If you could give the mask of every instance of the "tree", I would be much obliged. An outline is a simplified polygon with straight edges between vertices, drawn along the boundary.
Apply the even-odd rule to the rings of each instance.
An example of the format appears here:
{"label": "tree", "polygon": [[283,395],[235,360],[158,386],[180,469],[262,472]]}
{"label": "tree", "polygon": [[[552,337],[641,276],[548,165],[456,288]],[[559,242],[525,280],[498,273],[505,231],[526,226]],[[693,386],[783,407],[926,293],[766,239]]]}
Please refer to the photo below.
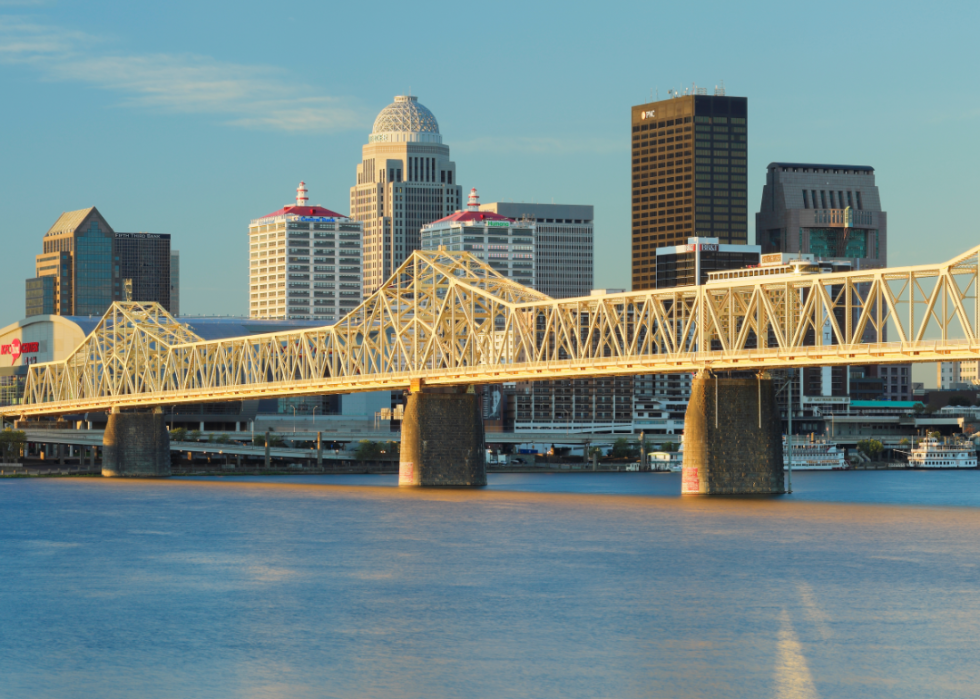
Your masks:
{"label": "tree", "polygon": [[26,442],[26,432],[7,428],[0,432],[0,461],[7,463],[11,463],[15,462],[21,458]]}
{"label": "tree", "polygon": [[201,431],[195,430],[187,434],[188,441],[195,441],[193,442],[199,441],[201,436]]}
{"label": "tree", "polygon": [[899,446],[906,447],[910,446],[910,440],[907,438],[902,438],[899,442]]}
{"label": "tree", "polygon": [[672,442],[665,442],[661,445],[661,449],[666,452],[673,452],[677,450],[678,445]]}
{"label": "tree", "polygon": [[934,431],[928,432],[928,436],[937,440],[941,438],[941,433],[937,430],[938,431]]}
{"label": "tree", "polygon": [[180,442],[186,441],[187,435],[187,428],[175,428],[170,431],[170,437],[171,441]]}
{"label": "tree", "polygon": [[639,445],[623,437],[617,439],[614,444],[610,453],[613,458],[634,458],[638,455]]}
{"label": "tree", "polygon": [[857,445],[858,449],[869,458],[872,460],[877,460],[877,458],[882,452],[884,448],[883,444],[879,440],[873,439],[866,439],[858,441]]}
{"label": "tree", "polygon": [[376,460],[380,458],[382,449],[380,444],[376,442],[365,440],[361,440],[355,453],[355,458],[362,461],[369,460]]}
{"label": "tree", "polygon": [[229,443],[230,439],[228,435],[223,433],[224,434],[219,435],[216,441],[220,444],[225,444]]}

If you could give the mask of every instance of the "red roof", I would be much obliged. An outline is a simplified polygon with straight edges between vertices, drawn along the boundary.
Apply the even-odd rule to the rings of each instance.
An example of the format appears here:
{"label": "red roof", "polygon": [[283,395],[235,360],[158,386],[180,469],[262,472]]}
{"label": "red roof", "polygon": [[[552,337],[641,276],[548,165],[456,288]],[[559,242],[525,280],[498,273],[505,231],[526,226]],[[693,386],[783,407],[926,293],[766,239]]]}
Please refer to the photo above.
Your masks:
{"label": "red roof", "polygon": [[259,218],[265,218],[289,215],[316,217],[349,218],[346,215],[340,214],[318,206],[297,206],[287,206],[279,210]]}
{"label": "red roof", "polygon": [[465,210],[458,211],[448,216],[433,222],[428,225],[433,225],[443,222],[496,221],[509,221],[513,222],[515,220],[490,211],[474,211]]}

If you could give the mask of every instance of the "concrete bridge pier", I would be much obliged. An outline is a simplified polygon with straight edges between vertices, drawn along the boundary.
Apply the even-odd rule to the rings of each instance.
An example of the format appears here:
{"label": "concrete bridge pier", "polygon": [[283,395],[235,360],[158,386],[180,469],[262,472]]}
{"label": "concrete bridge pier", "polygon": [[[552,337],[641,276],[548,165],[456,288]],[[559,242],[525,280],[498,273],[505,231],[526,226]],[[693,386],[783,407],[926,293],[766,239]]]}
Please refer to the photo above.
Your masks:
{"label": "concrete bridge pier", "polygon": [[702,371],[694,380],[685,419],[682,495],[720,495],[735,496],[784,494],[784,488],[781,420],[776,406],[773,382],[767,375],[753,378],[715,378]]}
{"label": "concrete bridge pier", "polygon": [[121,412],[115,407],[109,416],[103,437],[102,476],[109,477],[163,478],[171,476],[170,444],[169,434],[162,409],[156,408],[149,412]]}
{"label": "concrete bridge pier", "polygon": [[399,472],[399,486],[442,487],[481,487],[487,485],[485,447],[481,404],[476,393],[459,392],[459,388],[423,389],[421,383],[413,381],[401,427],[401,442]]}

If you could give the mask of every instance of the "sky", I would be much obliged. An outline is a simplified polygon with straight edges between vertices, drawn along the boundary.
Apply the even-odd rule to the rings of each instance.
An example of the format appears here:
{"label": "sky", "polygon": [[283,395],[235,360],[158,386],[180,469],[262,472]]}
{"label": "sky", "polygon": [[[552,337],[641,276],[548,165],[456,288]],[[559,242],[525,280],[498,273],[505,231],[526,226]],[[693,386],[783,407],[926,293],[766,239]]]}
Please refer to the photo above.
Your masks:
{"label": "sky", "polygon": [[293,201],[299,180],[307,182],[311,203],[347,213],[356,166],[377,112],[409,90],[435,114],[465,190],[477,186],[483,203],[501,200],[594,205],[595,209],[595,288],[628,286],[630,255],[630,107],[675,89],[724,84],[728,94],[748,97],[749,212],[758,210],[767,163],[785,161],[872,165],[888,216],[889,265],[939,262],[980,243],[973,212],[980,187],[980,90],[976,88],[978,2],[759,2],[613,3],[503,2],[481,5],[457,3],[282,3],[132,2],[0,0],[0,233],[6,273],[0,277],[0,327],[24,316],[24,279],[32,276],[42,237],[62,212],[96,205],[116,231],[169,233],[181,256],[181,311],[186,314],[247,314],[248,222]]}

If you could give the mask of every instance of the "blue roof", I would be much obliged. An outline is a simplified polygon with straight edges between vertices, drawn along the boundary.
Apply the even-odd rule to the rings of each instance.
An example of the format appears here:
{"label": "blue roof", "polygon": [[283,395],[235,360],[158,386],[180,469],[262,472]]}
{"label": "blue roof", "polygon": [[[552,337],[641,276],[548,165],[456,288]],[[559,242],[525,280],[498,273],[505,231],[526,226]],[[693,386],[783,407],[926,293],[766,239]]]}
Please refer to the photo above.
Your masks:
{"label": "blue roof", "polygon": [[321,321],[299,320],[279,320],[226,317],[179,317],[177,320],[188,325],[190,330],[205,340],[216,340],[260,334],[323,327],[330,324],[325,324]]}

